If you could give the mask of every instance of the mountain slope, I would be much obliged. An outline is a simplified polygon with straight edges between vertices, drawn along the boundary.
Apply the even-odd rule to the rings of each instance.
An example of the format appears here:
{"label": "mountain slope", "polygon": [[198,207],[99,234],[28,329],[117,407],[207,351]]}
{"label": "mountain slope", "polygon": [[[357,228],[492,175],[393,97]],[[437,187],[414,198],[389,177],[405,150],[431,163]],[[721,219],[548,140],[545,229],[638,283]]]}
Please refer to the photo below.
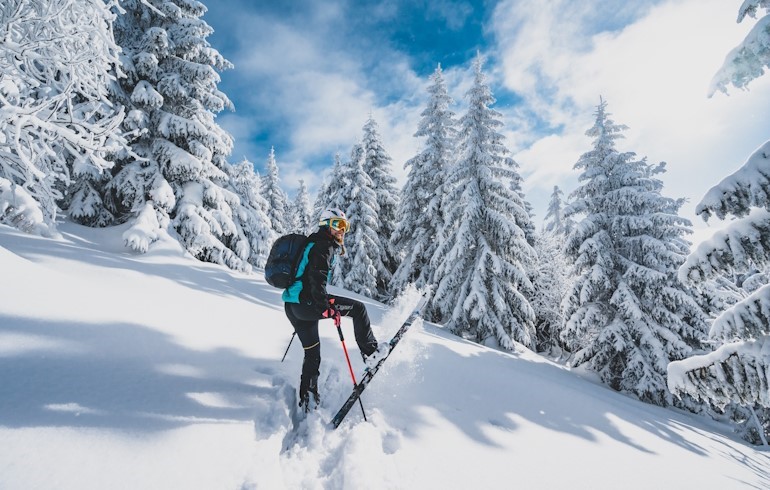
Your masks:
{"label": "mountain slope", "polygon": [[[369,421],[365,423],[357,406],[336,432],[325,425],[352,388],[341,344],[332,322],[322,322],[322,407],[302,420],[293,408],[303,352],[295,339],[284,363],[280,361],[292,334],[277,291],[265,284],[259,273],[249,275],[194,261],[166,236],[145,255],[130,254],[121,244],[122,227],[99,230],[63,223],[61,240],[42,239],[0,225],[0,487],[7,489],[175,488],[196,489],[263,488],[534,488],[770,488],[770,457],[732,437],[727,427],[691,415],[644,404],[585,379],[526,350],[511,355],[458,339],[436,325],[416,323],[362,397]],[[394,333],[416,300],[412,293],[390,309],[366,299],[377,337],[384,340]],[[363,369],[350,324],[343,320],[347,346],[357,374]]]}

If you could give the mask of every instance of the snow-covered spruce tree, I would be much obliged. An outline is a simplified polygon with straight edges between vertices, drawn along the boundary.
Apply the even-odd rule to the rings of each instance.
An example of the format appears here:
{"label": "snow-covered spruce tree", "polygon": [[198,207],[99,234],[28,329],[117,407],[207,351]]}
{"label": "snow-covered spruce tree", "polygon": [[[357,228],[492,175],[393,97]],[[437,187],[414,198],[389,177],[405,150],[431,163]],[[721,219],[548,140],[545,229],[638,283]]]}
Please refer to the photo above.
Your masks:
{"label": "snow-covered spruce tree", "polygon": [[564,304],[567,321],[563,338],[574,355],[573,365],[588,364],[613,389],[635,394],[640,400],[666,406],[674,401],[666,385],[666,368],[669,362],[687,357],[705,336],[706,317],[677,277],[677,270],[685,259],[690,244],[682,237],[689,232],[690,222],[676,215],[683,201],[661,196],[662,182],[654,176],[664,170],[664,163],[652,168],[644,159],[638,160],[633,152],[619,153],[614,144],[626,127],[613,123],[606,110],[607,103],[602,99],[597,107],[595,125],[585,133],[594,138],[593,149],[583,154],[574,167],[582,171],[579,180],[583,183],[571,194],[574,199],[566,215],[579,214],[584,216],[567,240],[566,251],[575,266],[576,280]]}
{"label": "snow-covered spruce tree", "polygon": [[520,165],[514,159],[509,159],[510,164],[513,171],[513,177],[510,181],[510,189],[519,196],[520,199],[527,214],[527,219],[521,220],[520,225],[525,235],[527,242],[534,247],[537,237],[536,228],[534,222],[534,211],[532,205],[526,199],[523,189],[523,179],[519,172]]}
{"label": "snow-covered spruce tree", "polygon": [[248,262],[257,267],[263,267],[272,243],[276,237],[266,212],[268,206],[266,201],[259,193],[260,177],[255,173],[253,163],[245,159],[242,162],[225,167],[230,178],[229,183],[230,188],[239,198],[239,203],[233,206],[233,220],[247,239],[249,247]]}
{"label": "snow-covered spruce tree", "polygon": [[538,258],[533,276],[533,293],[530,301],[535,313],[536,348],[537,352],[546,352],[558,357],[565,348],[564,343],[561,339],[561,335],[564,324],[564,317],[561,309],[561,305],[571,288],[571,266],[568,262],[564,250],[565,235],[554,231],[546,231],[536,236],[535,249]]}
{"label": "snow-covered spruce tree", "polygon": [[392,277],[398,265],[398,260],[392,244],[392,238],[397,222],[397,215],[399,192],[396,186],[396,180],[393,175],[391,158],[384,148],[378,130],[378,125],[371,114],[363,129],[363,138],[362,145],[365,157],[363,166],[364,170],[371,179],[376,198],[376,206],[377,212],[376,229],[379,241],[380,256],[371,255],[377,270],[377,292],[380,299],[388,298]]}
{"label": "snow-covered spruce tree", "polygon": [[185,248],[197,259],[223,264],[235,269],[246,269],[250,253],[244,243],[249,242],[233,220],[233,208],[238,205],[238,196],[228,189],[227,157],[232,148],[232,137],[215,123],[215,114],[233,105],[217,87],[220,79],[217,71],[233,67],[205,40],[213,31],[202,18],[207,8],[196,0],[123,0],[120,5],[126,10],[116,21],[115,30],[116,40],[123,50],[122,60],[127,77],[120,79],[120,87],[116,95],[130,110],[126,117],[125,128],[136,133],[131,147],[140,158],[122,158],[110,188],[115,213],[132,222],[124,237],[127,245],[138,251],[146,251],[161,229],[172,228]]}
{"label": "snow-covered spruce tree", "polygon": [[376,195],[371,178],[364,170],[364,153],[361,145],[355,145],[351,153],[351,159],[345,172],[346,176],[345,186],[340,189],[340,199],[348,205],[343,209],[351,222],[351,229],[345,238],[345,254],[337,259],[334,272],[335,285],[371,298],[377,298],[377,273],[376,260],[381,253],[376,207]]}
{"label": "snow-covered spruce tree", "polygon": [[327,197],[329,190],[329,182],[327,177],[320,185],[316,195],[312,210],[312,227],[315,227],[322,212],[327,206],[328,201]]}
{"label": "snow-covered spruce tree", "polygon": [[[744,437],[756,443],[762,441],[765,445],[770,434],[770,405],[767,374],[770,369],[770,285],[755,273],[749,288],[755,292],[725,309],[713,322],[709,335],[711,340],[721,346],[715,352],[690,358],[680,363],[672,363],[669,369],[669,385],[673,391],[700,397],[728,411],[740,412],[734,405],[742,406],[752,423],[744,424]],[[735,220],[710,240],[703,242],[690,256],[680,270],[680,278],[702,287],[710,280],[724,276],[736,277],[750,272],[767,272],[770,257],[770,147],[770,140],[758,148],[738,171],[727,177],[708,191],[695,210],[705,221],[715,214],[720,220],[730,216]],[[763,74],[770,61],[770,51],[766,48],[770,41],[770,2],[763,0],[747,0],[739,8],[738,23],[748,16],[755,18],[760,8],[766,12],[741,43],[730,52],[712,82],[710,96],[718,90],[726,93],[729,85],[744,89],[751,81]],[[745,431],[746,424],[754,427],[754,431]]]}
{"label": "snow-covered spruce tree", "polygon": [[342,162],[340,154],[336,152],[331,174],[327,177],[319,188],[313,208],[312,221],[313,228],[317,223],[317,221],[324,209],[331,207],[345,210],[346,204],[341,202],[340,191],[344,186],[347,177],[345,175],[346,167]]}
{"label": "snow-covered spruce tree", "polygon": [[394,298],[410,284],[423,288],[434,283],[434,271],[431,262],[439,242],[444,217],[442,202],[445,175],[453,163],[457,124],[454,113],[448,108],[454,102],[448,94],[440,64],[431,77],[431,83],[428,88],[429,99],[414,137],[425,138],[424,148],[404,165],[409,171],[406,183],[402,191],[398,213],[399,220],[391,238],[394,249],[402,259],[393,277],[391,293]]}
{"label": "snow-covered spruce tree", "polygon": [[125,114],[110,103],[108,89],[118,65],[118,48],[113,39],[112,26],[117,5],[114,1],[93,0],[6,0],[0,4],[0,32],[4,33],[0,55],[0,222],[31,232],[46,235],[55,234],[58,207],[68,208],[72,217],[85,223],[110,221],[111,217],[104,211],[99,189],[112,164],[108,158],[126,145],[117,128]]}
{"label": "snow-covered spruce tree", "polygon": [[564,216],[563,192],[555,185],[544,221],[542,233],[536,235],[535,247],[538,257],[536,269],[532,280],[534,289],[532,304],[536,314],[537,352],[549,352],[553,355],[558,355],[565,350],[565,343],[560,339],[564,324],[564,318],[561,305],[571,288],[572,274],[572,264],[567,260],[564,250],[564,243],[574,225],[573,220]]}
{"label": "snow-covered spruce tree", "polygon": [[262,175],[260,193],[268,203],[268,208],[267,213],[269,217],[274,231],[280,235],[285,233],[289,230],[287,226],[289,202],[286,194],[280,186],[279,171],[278,166],[276,162],[274,148],[271,148],[265,168],[265,176]]}
{"label": "snow-covered spruce tree", "polygon": [[294,221],[292,231],[303,234],[307,234],[311,232],[316,228],[317,224],[316,220],[312,218],[312,212],[310,208],[308,193],[304,180],[299,180],[300,185],[294,200],[291,204],[292,214]]}
{"label": "snow-covered spruce tree", "polygon": [[473,85],[467,93],[468,111],[461,119],[457,163],[449,171],[445,184],[447,188],[443,203],[445,215],[443,238],[433,257],[437,287],[433,302],[437,312],[452,330],[466,338],[512,350],[516,341],[534,349],[534,312],[528,299],[532,289],[527,270],[535,259],[535,252],[527,242],[523,229],[529,219],[522,197],[511,189],[510,183],[516,176],[501,134],[495,130],[502,125],[501,114],[490,108],[494,99],[482,73],[482,59],[480,54],[473,63],[475,75]]}
{"label": "snow-covered spruce tree", "polygon": [[546,215],[544,219],[543,230],[549,233],[560,235],[563,237],[567,237],[574,227],[574,221],[570,218],[564,216],[564,210],[565,204],[563,200],[563,193],[558,186],[554,186],[554,188],[550,198]]}

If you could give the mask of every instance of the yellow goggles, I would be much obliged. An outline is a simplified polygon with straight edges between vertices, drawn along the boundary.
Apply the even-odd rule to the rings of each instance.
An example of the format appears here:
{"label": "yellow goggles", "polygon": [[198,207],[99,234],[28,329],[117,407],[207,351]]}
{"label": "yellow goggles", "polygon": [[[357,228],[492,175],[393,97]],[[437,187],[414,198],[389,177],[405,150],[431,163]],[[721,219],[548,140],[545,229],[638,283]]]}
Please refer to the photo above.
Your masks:
{"label": "yellow goggles", "polygon": [[343,218],[330,218],[332,219],[321,220],[319,224],[322,226],[328,226],[333,229],[340,231],[348,232],[350,228],[349,222]]}

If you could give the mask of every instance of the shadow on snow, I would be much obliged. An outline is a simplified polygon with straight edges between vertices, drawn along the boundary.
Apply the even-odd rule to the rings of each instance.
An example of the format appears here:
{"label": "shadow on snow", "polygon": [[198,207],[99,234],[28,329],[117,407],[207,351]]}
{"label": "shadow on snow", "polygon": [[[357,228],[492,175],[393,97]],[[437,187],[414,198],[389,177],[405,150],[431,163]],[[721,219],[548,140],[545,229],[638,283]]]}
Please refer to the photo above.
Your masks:
{"label": "shadow on snow", "polygon": [[[0,352],[0,425],[15,427],[60,426],[110,428],[133,431],[163,430],[196,423],[253,423],[255,415],[255,401],[274,392],[270,361],[248,358],[231,349],[201,351],[185,348],[166,335],[137,325],[116,323],[100,325],[33,320],[0,315],[0,335],[6,345]],[[256,364],[265,367],[262,373],[253,371]]]}

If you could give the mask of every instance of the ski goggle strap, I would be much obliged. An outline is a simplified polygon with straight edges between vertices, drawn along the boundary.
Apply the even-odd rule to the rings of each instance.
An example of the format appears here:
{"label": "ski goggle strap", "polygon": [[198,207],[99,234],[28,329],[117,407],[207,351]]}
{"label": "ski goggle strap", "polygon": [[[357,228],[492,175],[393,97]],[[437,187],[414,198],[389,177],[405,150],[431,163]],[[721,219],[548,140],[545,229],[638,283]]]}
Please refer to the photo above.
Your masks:
{"label": "ski goggle strap", "polygon": [[348,232],[350,228],[349,222],[343,218],[329,218],[331,219],[321,220],[319,224],[322,226],[328,226],[333,229],[337,230],[341,230],[345,232]]}

